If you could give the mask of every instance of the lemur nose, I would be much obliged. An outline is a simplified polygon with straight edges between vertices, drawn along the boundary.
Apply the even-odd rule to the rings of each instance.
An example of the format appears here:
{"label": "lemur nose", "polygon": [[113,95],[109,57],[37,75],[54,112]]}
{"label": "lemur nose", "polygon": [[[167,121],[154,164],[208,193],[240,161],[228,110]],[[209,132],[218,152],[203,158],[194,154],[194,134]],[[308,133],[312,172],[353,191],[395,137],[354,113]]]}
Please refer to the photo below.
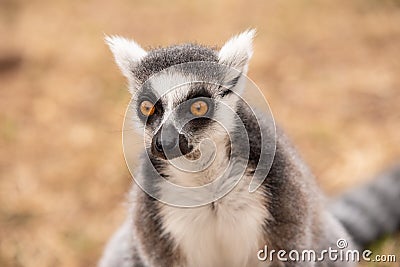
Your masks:
{"label": "lemur nose", "polygon": [[185,155],[190,152],[192,148],[189,146],[188,141],[184,135],[179,133],[175,127],[170,124],[168,124],[161,127],[154,136],[152,142],[152,151],[154,155],[165,159],[167,158],[171,159],[178,156]]}
{"label": "lemur nose", "polygon": [[153,138],[153,143],[155,147],[155,149],[159,152],[163,152],[168,150],[172,150],[174,147],[178,145],[179,139],[180,134],[179,133],[174,126],[169,124],[160,128],[156,134]]}

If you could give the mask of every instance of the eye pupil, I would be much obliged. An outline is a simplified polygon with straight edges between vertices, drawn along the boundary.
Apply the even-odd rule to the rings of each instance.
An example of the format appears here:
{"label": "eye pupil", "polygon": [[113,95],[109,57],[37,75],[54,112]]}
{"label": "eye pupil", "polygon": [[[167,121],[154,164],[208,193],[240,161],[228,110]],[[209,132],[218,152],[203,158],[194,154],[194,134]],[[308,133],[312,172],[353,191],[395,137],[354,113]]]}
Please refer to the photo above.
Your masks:
{"label": "eye pupil", "polygon": [[149,101],[145,100],[146,101],[141,102],[140,106],[140,110],[143,115],[146,116],[150,116],[154,114],[155,108],[153,104]]}
{"label": "eye pupil", "polygon": [[202,116],[207,113],[208,109],[208,106],[206,102],[201,100],[194,102],[191,106],[190,110],[193,115],[198,116]]}

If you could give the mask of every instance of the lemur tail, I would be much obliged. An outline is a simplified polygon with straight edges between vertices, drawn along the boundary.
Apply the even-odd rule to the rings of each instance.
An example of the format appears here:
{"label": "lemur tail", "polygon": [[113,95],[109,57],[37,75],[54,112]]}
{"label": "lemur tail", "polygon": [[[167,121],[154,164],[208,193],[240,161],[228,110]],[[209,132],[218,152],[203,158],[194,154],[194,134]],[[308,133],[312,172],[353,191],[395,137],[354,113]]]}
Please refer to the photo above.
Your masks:
{"label": "lemur tail", "polygon": [[385,234],[392,233],[400,229],[400,165],[378,175],[375,179],[368,183],[347,192],[331,202],[330,210],[340,221],[356,243],[360,248],[364,248],[372,242]]}

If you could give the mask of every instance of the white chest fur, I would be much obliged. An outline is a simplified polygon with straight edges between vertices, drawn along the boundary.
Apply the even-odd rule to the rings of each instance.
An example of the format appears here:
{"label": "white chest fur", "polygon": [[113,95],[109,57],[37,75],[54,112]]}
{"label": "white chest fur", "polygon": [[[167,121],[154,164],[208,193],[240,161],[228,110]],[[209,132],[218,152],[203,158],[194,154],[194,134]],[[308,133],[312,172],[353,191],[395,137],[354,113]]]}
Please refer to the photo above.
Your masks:
{"label": "white chest fur", "polygon": [[227,267],[259,266],[261,263],[257,261],[257,251],[264,244],[262,229],[265,219],[269,217],[265,204],[265,197],[262,192],[258,191],[252,194],[247,191],[248,183],[245,178],[228,194],[223,198],[214,203],[214,207],[210,205],[194,208],[180,208],[162,205],[161,212],[164,228],[164,232],[170,234],[176,243],[177,247],[186,259],[186,267]]}

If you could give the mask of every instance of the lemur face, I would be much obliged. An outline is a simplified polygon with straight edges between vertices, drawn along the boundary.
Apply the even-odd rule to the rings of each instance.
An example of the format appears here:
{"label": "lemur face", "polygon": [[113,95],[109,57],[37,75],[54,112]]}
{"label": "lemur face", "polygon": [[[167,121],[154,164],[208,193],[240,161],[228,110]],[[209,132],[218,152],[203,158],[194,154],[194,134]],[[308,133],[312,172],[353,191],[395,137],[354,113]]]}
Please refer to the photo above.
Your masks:
{"label": "lemur face", "polygon": [[[200,79],[194,74],[180,73],[176,68],[171,72],[164,73],[151,78],[137,92],[132,102],[138,118],[144,128],[146,146],[154,156],[164,159],[170,159],[181,156],[186,156],[194,159],[199,153],[199,146],[206,138],[216,143],[221,138],[225,137],[230,129],[225,129],[233,126],[233,119],[230,113],[235,112],[235,105],[238,97],[230,89],[218,84]],[[178,82],[179,86],[172,86]]]}
{"label": "lemur face", "polygon": [[[206,84],[195,84],[187,83],[180,88],[173,89],[161,96],[156,89],[159,86],[164,86],[159,80],[155,80],[151,90],[144,90],[138,94],[138,99],[135,103],[138,117],[145,127],[146,138],[145,139],[146,144],[150,149],[152,154],[161,158],[173,158],[182,155],[186,155],[195,150],[201,140],[210,132],[212,127],[215,122],[213,119],[216,108],[212,89],[208,88]],[[175,79],[171,76],[165,78]]]}
{"label": "lemur face", "polygon": [[228,133],[234,126],[234,114],[236,110],[236,104],[243,89],[249,60],[252,53],[252,40],[254,36],[254,30],[243,33],[231,39],[218,51],[199,45],[188,44],[146,51],[134,42],[118,37],[106,37],[107,41],[123,74],[127,77],[132,95],[131,107],[144,133],[144,138],[147,150],[154,156],[161,159],[171,159],[184,156],[190,159],[195,159],[199,155],[200,147],[203,141],[210,140],[215,143],[226,137]]}

